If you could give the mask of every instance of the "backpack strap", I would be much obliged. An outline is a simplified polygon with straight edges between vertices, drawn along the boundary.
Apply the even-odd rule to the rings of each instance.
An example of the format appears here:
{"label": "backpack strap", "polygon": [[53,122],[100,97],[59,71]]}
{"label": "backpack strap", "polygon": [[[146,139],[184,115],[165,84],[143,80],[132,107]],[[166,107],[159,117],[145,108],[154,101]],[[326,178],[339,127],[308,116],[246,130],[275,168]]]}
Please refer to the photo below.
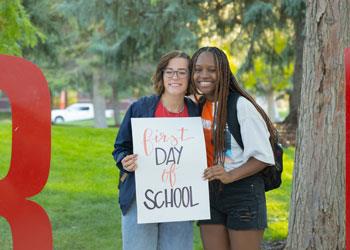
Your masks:
{"label": "backpack strap", "polygon": [[242,149],[243,151],[244,147],[240,130],[240,125],[238,121],[237,112],[237,101],[240,96],[236,91],[231,91],[229,94],[227,104],[228,109],[227,110],[227,120],[228,128],[230,132],[233,136],[239,145]]}

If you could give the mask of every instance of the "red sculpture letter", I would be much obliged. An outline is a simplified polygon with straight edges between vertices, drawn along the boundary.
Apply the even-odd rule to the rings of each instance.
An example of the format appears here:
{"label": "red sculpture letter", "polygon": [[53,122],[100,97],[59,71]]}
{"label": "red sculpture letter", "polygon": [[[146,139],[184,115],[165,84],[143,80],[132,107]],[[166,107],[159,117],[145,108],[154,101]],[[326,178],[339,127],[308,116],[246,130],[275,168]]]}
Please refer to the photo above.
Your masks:
{"label": "red sculpture letter", "polygon": [[37,194],[43,189],[48,177],[50,166],[51,140],[50,101],[50,96],[47,83],[39,68],[33,64],[21,58],[9,56],[0,55],[0,89],[5,92],[9,99],[11,104],[12,114],[12,156],[9,171],[6,177],[0,180],[0,216],[5,217],[11,227],[13,244],[13,250],[29,249],[42,250],[52,249],[52,231],[49,219],[44,209],[34,202],[26,199]]}

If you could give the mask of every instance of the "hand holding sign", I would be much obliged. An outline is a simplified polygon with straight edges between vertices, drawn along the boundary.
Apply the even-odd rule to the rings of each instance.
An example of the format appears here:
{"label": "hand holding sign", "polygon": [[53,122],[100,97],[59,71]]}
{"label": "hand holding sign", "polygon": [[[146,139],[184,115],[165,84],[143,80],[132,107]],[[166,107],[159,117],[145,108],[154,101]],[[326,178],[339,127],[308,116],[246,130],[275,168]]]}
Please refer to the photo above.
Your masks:
{"label": "hand holding sign", "polygon": [[127,155],[126,158],[125,156],[121,162],[123,166],[123,168],[129,172],[132,172],[136,170],[137,166],[137,155],[135,154],[131,154],[133,155]]}

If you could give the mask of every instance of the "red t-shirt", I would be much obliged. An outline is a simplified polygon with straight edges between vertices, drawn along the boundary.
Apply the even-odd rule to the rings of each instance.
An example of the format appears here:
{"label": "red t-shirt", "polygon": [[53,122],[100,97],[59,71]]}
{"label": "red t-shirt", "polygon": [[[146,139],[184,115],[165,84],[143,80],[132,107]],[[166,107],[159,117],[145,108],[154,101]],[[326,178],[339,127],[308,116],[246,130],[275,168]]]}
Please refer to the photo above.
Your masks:
{"label": "red t-shirt", "polygon": [[155,117],[187,117],[189,116],[188,111],[188,109],[186,105],[184,105],[184,109],[181,112],[177,113],[169,112],[164,106],[160,100],[159,102],[156,109],[155,113]]}

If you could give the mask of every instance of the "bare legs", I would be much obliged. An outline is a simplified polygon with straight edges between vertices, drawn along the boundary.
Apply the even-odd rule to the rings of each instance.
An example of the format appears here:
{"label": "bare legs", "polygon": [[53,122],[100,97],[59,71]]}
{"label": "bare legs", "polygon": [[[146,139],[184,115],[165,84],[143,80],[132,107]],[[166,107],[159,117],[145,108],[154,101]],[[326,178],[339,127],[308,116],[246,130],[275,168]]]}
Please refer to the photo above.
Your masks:
{"label": "bare legs", "polygon": [[264,230],[249,230],[243,231],[229,230],[229,234],[231,246],[231,250],[257,250],[261,248],[261,244],[263,237]]}
{"label": "bare legs", "polygon": [[209,225],[201,225],[200,228],[201,236],[204,250],[230,250],[230,241],[228,232],[225,226],[223,225],[215,224],[211,224]]}
{"label": "bare legs", "polygon": [[200,228],[201,236],[204,250],[256,250],[260,249],[261,242],[263,237],[264,230],[248,230],[240,231],[227,229],[224,225],[214,224],[209,225],[201,225]]}

